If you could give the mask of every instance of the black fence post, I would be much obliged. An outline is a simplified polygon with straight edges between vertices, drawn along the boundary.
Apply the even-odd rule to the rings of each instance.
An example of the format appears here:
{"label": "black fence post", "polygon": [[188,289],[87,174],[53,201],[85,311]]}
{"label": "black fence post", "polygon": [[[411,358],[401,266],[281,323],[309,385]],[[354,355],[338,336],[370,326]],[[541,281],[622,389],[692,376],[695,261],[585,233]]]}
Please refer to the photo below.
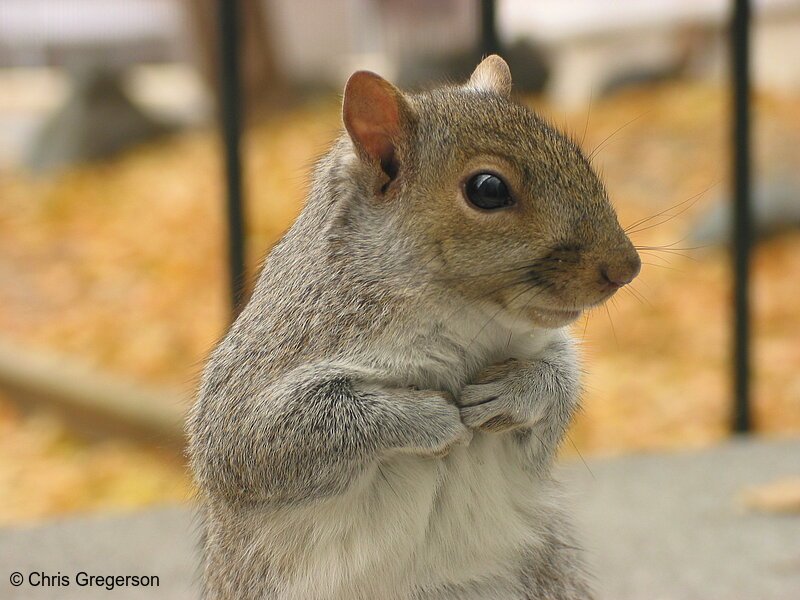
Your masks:
{"label": "black fence post", "polygon": [[480,48],[482,56],[500,53],[500,45],[496,27],[496,4],[494,0],[480,0],[480,25],[481,29]]}
{"label": "black fence post", "polygon": [[733,128],[732,185],[734,193],[733,259],[734,275],[734,341],[733,378],[734,390],[733,431],[740,433],[748,432],[751,428],[750,387],[750,333],[749,274],[752,239],[751,179],[750,168],[750,93],[749,50],[750,0],[734,0],[732,21],[730,30],[732,87],[733,97]]}
{"label": "black fence post", "polygon": [[241,309],[244,300],[245,270],[245,224],[242,188],[242,172],[240,152],[242,113],[242,102],[239,65],[239,39],[240,23],[238,7],[238,0],[217,0],[218,5],[219,45],[219,106],[221,131],[224,144],[226,177],[229,269],[229,281],[231,297],[231,307],[234,318]]}

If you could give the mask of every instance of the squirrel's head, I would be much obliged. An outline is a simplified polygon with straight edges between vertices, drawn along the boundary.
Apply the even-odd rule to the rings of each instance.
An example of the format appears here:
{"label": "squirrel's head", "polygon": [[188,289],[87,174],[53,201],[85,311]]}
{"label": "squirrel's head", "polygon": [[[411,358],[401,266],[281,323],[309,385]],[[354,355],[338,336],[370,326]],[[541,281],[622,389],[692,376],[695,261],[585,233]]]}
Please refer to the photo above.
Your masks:
{"label": "squirrel's head", "polygon": [[497,55],[482,60],[465,86],[442,88],[419,94],[405,94],[377,75],[363,70],[351,76],[344,92],[343,119],[357,158],[353,178],[373,225],[391,231],[392,242],[385,251],[403,255],[398,261],[413,279],[427,285],[442,286],[473,301],[496,304],[515,316],[544,327],[559,327],[576,320],[584,309],[600,304],[637,276],[641,262],[635,249],[621,227],[601,181],[578,146],[526,108],[510,99],[511,77],[507,64]]}

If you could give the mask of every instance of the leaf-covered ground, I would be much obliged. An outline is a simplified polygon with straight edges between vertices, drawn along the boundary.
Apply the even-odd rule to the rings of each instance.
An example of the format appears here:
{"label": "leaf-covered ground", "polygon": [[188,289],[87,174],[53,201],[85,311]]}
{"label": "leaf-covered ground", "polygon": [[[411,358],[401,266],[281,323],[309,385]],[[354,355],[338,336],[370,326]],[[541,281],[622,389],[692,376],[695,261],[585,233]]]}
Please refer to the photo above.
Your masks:
{"label": "leaf-covered ground", "polygon": [[[216,135],[212,131],[190,133],[136,149],[120,158],[37,180],[6,172],[0,180],[0,329],[5,340],[29,351],[44,349],[72,355],[101,369],[155,385],[192,388],[205,355],[225,328],[228,313],[223,228],[221,164]],[[685,83],[624,94],[594,104],[590,113],[568,118],[546,107],[539,108],[559,126],[565,126],[590,151],[600,146],[593,162],[601,169],[624,226],[665,211],[663,215],[632,228],[635,243],[665,249],[642,251],[646,267],[634,286],[575,326],[575,336],[583,342],[586,369],[584,409],[572,430],[565,452],[588,454],[702,445],[727,436],[730,401],[730,260],[723,248],[686,249],[689,225],[726,188],[729,155],[725,89]],[[132,441],[81,441],[52,415],[24,414],[0,397],[0,523],[77,511],[123,508],[187,497],[190,486],[180,463]],[[800,432],[800,234],[796,230],[762,244],[754,259],[755,421],[760,433]],[[253,269],[301,207],[309,167],[330,141],[338,128],[338,107],[330,101],[275,116],[249,133],[245,146],[249,227],[248,255]],[[796,99],[759,98],[756,152],[761,174],[800,163],[800,110]]]}

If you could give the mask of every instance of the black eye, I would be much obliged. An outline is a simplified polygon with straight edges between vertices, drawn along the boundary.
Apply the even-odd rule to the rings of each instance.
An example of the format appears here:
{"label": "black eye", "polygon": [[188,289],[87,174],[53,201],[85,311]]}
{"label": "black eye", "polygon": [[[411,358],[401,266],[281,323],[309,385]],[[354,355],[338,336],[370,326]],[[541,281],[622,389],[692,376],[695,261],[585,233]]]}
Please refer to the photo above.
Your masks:
{"label": "black eye", "polygon": [[514,199],[512,198],[507,186],[501,178],[493,174],[487,173],[480,173],[470,178],[466,185],[466,196],[470,203],[479,208],[487,210],[491,210],[506,207],[514,204]]}

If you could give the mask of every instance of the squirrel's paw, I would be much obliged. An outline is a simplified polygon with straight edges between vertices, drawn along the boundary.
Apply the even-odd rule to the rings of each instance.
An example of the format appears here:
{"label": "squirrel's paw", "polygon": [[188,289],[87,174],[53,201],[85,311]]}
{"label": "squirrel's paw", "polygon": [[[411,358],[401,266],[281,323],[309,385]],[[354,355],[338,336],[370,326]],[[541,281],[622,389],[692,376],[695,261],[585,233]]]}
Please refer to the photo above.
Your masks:
{"label": "squirrel's paw", "polygon": [[404,450],[417,455],[439,458],[447,456],[455,446],[468,445],[474,433],[462,423],[459,409],[453,402],[451,396],[433,397],[427,402],[419,402],[416,406],[416,413],[419,418],[418,424],[414,429],[414,442]]}
{"label": "squirrel's paw", "polygon": [[498,433],[529,425],[537,419],[536,412],[511,390],[501,380],[488,383],[468,385],[463,389],[460,397],[461,419],[465,426],[483,431]]}
{"label": "squirrel's paw", "polygon": [[577,368],[571,354],[558,344],[553,344],[545,358],[536,360],[522,361],[512,358],[488,367],[477,376],[474,383],[463,388],[458,401],[462,421],[467,427],[493,432],[500,432],[522,427],[527,427],[542,422],[561,427],[570,419],[579,394],[579,384],[575,372]]}
{"label": "squirrel's paw", "polygon": [[538,388],[539,372],[542,363],[534,362],[523,362],[513,358],[491,365],[478,375],[474,384],[468,385],[462,389],[458,403],[460,408],[462,421],[467,427],[495,433],[532,425],[542,419],[547,411],[549,395]]}
{"label": "squirrel's paw", "polygon": [[469,444],[473,436],[473,431],[462,424],[454,438],[440,446],[439,448],[431,448],[427,455],[433,458],[444,458],[457,446],[465,446]]}

